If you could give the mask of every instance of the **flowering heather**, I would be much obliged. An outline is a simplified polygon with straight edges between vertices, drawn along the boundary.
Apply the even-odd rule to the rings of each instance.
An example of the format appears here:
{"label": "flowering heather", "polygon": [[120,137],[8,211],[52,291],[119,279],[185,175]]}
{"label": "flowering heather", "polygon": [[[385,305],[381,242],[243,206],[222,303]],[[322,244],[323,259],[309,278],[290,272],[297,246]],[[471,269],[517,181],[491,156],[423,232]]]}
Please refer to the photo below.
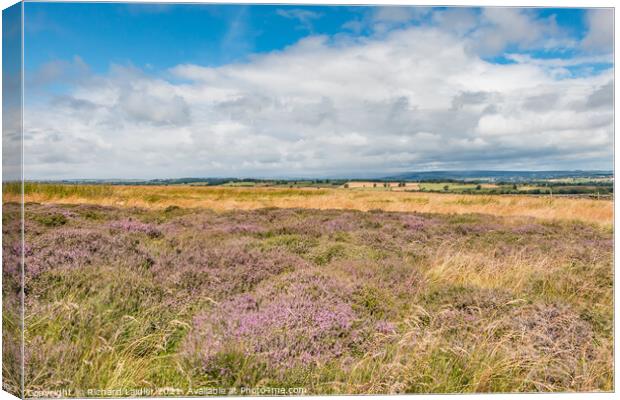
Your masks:
{"label": "flowering heather", "polygon": [[399,219],[403,223],[403,227],[408,230],[423,230],[432,224],[432,220],[428,218],[425,218],[421,216],[413,214],[401,214]]}
{"label": "flowering heather", "polygon": [[3,208],[2,239],[2,332],[2,341],[3,389],[15,393],[19,392],[21,385],[21,366],[22,352],[21,337],[22,333],[20,321],[22,309],[21,292],[22,287],[21,280],[21,253],[22,249],[20,205],[13,203],[4,203]]}
{"label": "flowering heather", "polygon": [[150,237],[155,238],[161,236],[160,230],[153,225],[130,219],[124,219],[126,220],[116,221],[110,224],[111,228],[125,231],[130,232],[136,232],[143,233]]}
{"label": "flowering heather", "polygon": [[289,368],[313,363],[318,364],[337,358],[344,357],[357,337],[357,330],[352,328],[356,316],[349,302],[352,295],[351,288],[329,276],[308,270],[299,273],[287,274],[275,281],[262,284],[251,294],[242,294],[222,303],[214,309],[196,316],[194,322],[195,332],[189,338],[186,350],[189,354],[200,353],[207,368],[217,353],[236,343],[249,355],[257,355],[265,358],[273,368]]}
{"label": "flowering heather", "polygon": [[25,260],[26,282],[46,271],[69,268],[78,269],[93,265],[104,265],[108,263],[113,263],[119,265],[134,266],[141,265],[148,256],[129,242],[126,238],[115,236],[102,229],[82,228],[63,226],[35,236],[27,236],[26,244],[28,249],[25,253]]}
{"label": "flowering heather", "polygon": [[379,332],[385,334],[391,334],[395,333],[396,329],[396,325],[392,322],[382,320],[382,321],[377,322],[376,327],[377,332]]}
{"label": "flowering heather", "polygon": [[[274,209],[220,211],[172,206],[159,210],[88,205],[27,204],[25,221],[26,381],[31,390],[101,387],[155,387],[304,386],[311,393],[404,393],[613,390],[613,234],[608,227],[573,221],[479,214],[440,214],[346,210]],[[3,271],[6,315],[16,321],[19,281],[18,219],[3,224]],[[19,358],[18,349],[9,338],[4,348],[6,357]],[[6,206],[4,218],[17,215],[19,209]]]}
{"label": "flowering heather", "polygon": [[223,226],[221,229],[223,233],[232,234],[238,233],[245,234],[253,234],[260,233],[264,232],[264,228],[256,224],[246,223],[239,223]]}

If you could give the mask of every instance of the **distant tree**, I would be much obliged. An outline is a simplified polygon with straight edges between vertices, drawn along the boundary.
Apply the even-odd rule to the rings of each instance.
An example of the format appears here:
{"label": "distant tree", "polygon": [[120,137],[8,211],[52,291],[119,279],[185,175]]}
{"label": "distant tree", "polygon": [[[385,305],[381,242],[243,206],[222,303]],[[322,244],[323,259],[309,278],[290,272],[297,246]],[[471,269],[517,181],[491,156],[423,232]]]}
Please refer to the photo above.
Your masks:
{"label": "distant tree", "polygon": [[479,184],[477,185],[476,186],[476,190],[481,190],[481,185]]}
{"label": "distant tree", "polygon": [[444,191],[448,191],[449,189],[449,185],[445,185],[443,188]]}
{"label": "distant tree", "polygon": [[517,185],[515,182],[512,186],[513,191],[514,190],[517,190]]}
{"label": "distant tree", "polygon": [[343,185],[345,186],[343,187],[348,189],[349,188],[349,184],[347,183],[346,183]]}

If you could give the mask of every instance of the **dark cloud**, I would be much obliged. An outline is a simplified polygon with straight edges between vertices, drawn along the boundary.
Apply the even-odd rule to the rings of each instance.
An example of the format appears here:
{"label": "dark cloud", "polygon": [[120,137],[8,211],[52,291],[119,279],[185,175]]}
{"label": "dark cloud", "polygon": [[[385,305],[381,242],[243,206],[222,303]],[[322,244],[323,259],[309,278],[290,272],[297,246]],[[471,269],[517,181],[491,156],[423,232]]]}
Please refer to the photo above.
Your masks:
{"label": "dark cloud", "polygon": [[609,82],[595,90],[595,91],[591,93],[587,100],[586,105],[587,108],[605,108],[610,109],[613,105],[613,95],[614,97],[613,88],[613,82],[609,80]]}

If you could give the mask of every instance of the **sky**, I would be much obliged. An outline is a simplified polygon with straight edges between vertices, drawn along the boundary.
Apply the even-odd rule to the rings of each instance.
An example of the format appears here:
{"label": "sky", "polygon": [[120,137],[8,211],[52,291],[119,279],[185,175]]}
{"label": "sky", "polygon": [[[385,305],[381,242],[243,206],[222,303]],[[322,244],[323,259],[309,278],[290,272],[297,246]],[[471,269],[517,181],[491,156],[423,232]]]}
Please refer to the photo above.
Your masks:
{"label": "sky", "polygon": [[24,33],[24,131],[25,173],[26,179],[230,177],[347,177],[379,176],[409,171],[444,170],[504,170],[613,169],[613,13],[612,9],[438,8],[387,6],[195,5],[99,3],[55,3],[25,2]]}

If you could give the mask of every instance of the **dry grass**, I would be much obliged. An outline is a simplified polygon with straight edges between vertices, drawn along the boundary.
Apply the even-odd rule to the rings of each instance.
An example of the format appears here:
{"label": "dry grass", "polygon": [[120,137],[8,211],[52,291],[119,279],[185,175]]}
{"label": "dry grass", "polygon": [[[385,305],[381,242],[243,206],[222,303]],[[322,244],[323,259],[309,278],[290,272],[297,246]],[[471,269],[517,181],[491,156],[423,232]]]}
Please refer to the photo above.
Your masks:
{"label": "dry grass", "polygon": [[[161,209],[174,205],[185,208],[207,208],[221,211],[230,210],[248,210],[271,207],[284,208],[345,209],[366,211],[376,209],[387,211],[445,213],[480,213],[501,216],[527,216],[550,220],[574,220],[611,226],[613,219],[613,201],[562,197],[512,195],[468,195],[379,191],[358,191],[339,189],[302,189],[156,186],[92,186],[27,184],[25,200],[29,202],[65,204],[93,204],[122,207],[138,207],[152,209]],[[5,201],[19,201],[19,196],[5,192]]]}
{"label": "dry grass", "polygon": [[[289,209],[218,212],[200,208],[139,209],[85,205],[26,205],[26,373],[27,391],[94,388],[231,387],[305,387],[309,394],[613,391],[613,235],[606,227],[574,221],[542,221],[526,217],[497,217],[480,214],[455,215]],[[19,206],[8,204],[4,215],[18,215]],[[88,189],[89,196],[106,193],[104,189]],[[273,192],[272,197],[288,196],[292,191]],[[167,188],[163,191],[186,193],[188,189]]]}

